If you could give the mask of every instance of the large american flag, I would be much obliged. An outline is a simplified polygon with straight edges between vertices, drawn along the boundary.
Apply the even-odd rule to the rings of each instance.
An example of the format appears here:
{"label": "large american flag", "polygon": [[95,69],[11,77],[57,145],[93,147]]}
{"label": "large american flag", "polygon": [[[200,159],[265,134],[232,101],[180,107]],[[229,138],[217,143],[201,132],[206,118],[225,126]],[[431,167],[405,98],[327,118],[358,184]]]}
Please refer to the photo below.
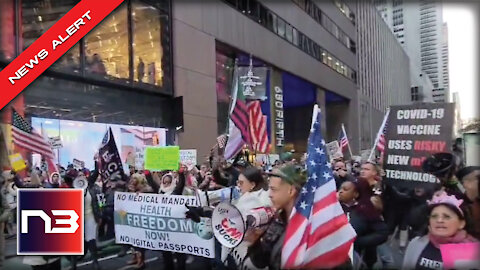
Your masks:
{"label": "large american flag", "polygon": [[316,117],[309,137],[307,159],[308,180],[302,189],[292,213],[288,224],[282,252],[282,269],[294,269],[298,268],[307,269],[333,268],[346,262],[349,256],[349,251],[356,237],[356,233],[350,224],[339,203],[337,198],[335,182],[332,173],[331,166],[327,159],[325,148],[325,142],[322,137],[320,126],[320,112]]}
{"label": "large american flag", "polygon": [[55,156],[50,144],[45,137],[36,132],[30,124],[24,119],[13,109],[12,116],[12,132],[13,140],[14,144],[27,150],[41,155],[47,160],[53,160]]}
{"label": "large american flag", "polygon": [[31,125],[20,115],[16,111],[12,109],[12,131],[13,143],[18,147],[20,147],[28,151],[39,154],[45,159],[47,165],[48,175],[48,182],[52,180],[50,176],[54,172],[58,172],[58,169],[54,160],[55,156],[50,144],[46,138],[35,131]]}
{"label": "large american flag", "polygon": [[251,101],[248,103],[249,123],[250,136],[252,148],[257,152],[262,153],[267,153],[269,144],[267,132],[267,121],[266,117],[262,113],[260,101]]}

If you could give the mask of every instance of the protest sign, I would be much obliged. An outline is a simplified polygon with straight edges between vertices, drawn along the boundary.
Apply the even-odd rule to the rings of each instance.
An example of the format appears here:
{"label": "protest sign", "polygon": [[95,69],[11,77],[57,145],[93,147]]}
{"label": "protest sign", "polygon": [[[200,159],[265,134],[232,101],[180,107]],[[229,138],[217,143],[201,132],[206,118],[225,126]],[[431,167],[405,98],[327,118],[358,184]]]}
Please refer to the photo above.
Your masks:
{"label": "protest sign", "polygon": [[340,143],[336,140],[326,144],[326,148],[329,156],[331,160],[344,157],[343,156],[343,154],[340,148],[339,144]]}
{"label": "protest sign", "polygon": [[83,170],[81,169],[85,168],[85,162],[83,161],[81,161],[77,159],[73,159],[73,162],[72,163],[75,169],[79,170]]}
{"label": "protest sign", "polygon": [[195,149],[191,149],[189,150],[180,150],[180,162],[185,165],[189,168],[193,168],[197,163],[197,150]]}
{"label": "protest sign", "polygon": [[144,156],[145,160],[145,169],[153,171],[174,170],[178,170],[180,159],[180,151],[178,146],[169,146],[167,147],[146,147]]}
{"label": "protest sign", "polygon": [[144,160],[145,146],[136,146],[135,149],[135,169],[138,170],[143,170],[144,168]]}
{"label": "protest sign", "polygon": [[458,244],[448,244],[440,245],[441,252],[443,264],[443,269],[480,269],[480,259],[477,257],[480,253],[480,243],[460,243]]}
{"label": "protest sign", "polygon": [[22,171],[23,170],[27,167],[25,162],[22,156],[18,153],[15,154],[11,155],[10,154],[9,158],[12,169],[16,172]]}
{"label": "protest sign", "polygon": [[423,172],[421,167],[424,160],[434,153],[443,152],[450,152],[450,147],[452,139],[453,119],[454,109],[452,103],[430,103],[428,104],[419,104],[404,106],[392,106],[387,123],[384,164],[387,182],[400,188],[412,188],[418,186],[428,187],[439,183],[437,177]]}
{"label": "protest sign", "polygon": [[215,237],[222,245],[228,248],[233,248],[239,245],[243,240],[245,232],[245,224],[241,212],[234,206],[228,203],[220,203],[214,210],[212,214],[212,225]]}
{"label": "protest sign", "polygon": [[62,143],[61,138],[60,136],[56,136],[54,137],[50,137],[48,138],[49,142],[50,146],[51,144],[52,149],[58,149],[63,147]]}
{"label": "protest sign", "polygon": [[184,205],[193,206],[199,206],[196,196],[184,196],[136,193],[115,192],[114,211],[115,235],[116,243],[132,245],[136,247],[154,250],[161,250],[188,254],[210,258],[214,258],[214,241],[213,237],[212,224],[210,218],[201,218],[200,223],[195,223],[191,220],[184,217],[187,209]]}

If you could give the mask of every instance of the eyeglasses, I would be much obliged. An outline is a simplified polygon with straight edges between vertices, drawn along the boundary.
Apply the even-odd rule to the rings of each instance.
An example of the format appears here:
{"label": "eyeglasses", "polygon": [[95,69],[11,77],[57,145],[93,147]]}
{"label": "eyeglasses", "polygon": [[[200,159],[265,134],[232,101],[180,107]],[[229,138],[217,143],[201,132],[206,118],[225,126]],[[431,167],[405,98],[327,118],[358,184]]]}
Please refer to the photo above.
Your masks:
{"label": "eyeglasses", "polygon": [[341,171],[339,170],[348,171],[345,169],[341,168],[337,168],[333,170],[337,171]]}

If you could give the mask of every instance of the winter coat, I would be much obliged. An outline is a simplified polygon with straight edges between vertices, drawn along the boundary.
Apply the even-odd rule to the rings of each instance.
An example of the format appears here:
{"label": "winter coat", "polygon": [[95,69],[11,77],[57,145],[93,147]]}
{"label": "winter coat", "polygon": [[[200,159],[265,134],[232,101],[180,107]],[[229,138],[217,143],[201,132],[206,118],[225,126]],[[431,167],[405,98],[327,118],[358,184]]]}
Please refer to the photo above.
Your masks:
{"label": "winter coat", "polygon": [[[245,193],[238,199],[232,202],[242,214],[244,220],[246,220],[247,215],[249,211],[255,208],[263,207],[267,207],[271,206],[271,201],[268,195],[268,191],[261,189],[259,190]],[[248,262],[245,262],[244,266],[244,260],[247,254],[248,247],[252,244],[248,242],[244,241],[231,251],[238,267],[242,269],[256,269],[253,267],[247,267]],[[225,257],[226,253],[229,249],[223,248],[221,253],[224,253],[222,257]]]}

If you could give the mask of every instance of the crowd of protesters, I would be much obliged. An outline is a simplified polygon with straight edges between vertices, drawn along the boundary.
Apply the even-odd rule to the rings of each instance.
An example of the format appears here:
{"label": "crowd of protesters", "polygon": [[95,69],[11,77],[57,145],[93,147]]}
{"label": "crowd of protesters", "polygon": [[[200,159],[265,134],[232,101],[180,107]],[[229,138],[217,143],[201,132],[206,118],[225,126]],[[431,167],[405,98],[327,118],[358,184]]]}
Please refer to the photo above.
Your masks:
{"label": "crowd of protesters", "polygon": [[[303,185],[306,181],[305,165],[290,158],[263,166],[253,166],[244,159],[238,158],[231,163],[224,162],[216,164],[208,163],[189,167],[181,165],[179,171],[152,172],[131,167],[127,174],[114,174],[103,180],[96,165],[92,171],[85,169],[76,169],[71,166],[50,177],[39,168],[30,168],[23,176],[11,170],[3,171],[1,179],[0,232],[10,232],[14,222],[16,188],[85,188],[85,247],[90,254],[93,269],[100,269],[97,244],[99,240],[114,239],[115,232],[113,218],[115,191],[172,195],[193,195],[197,192],[201,192],[229,187],[238,191],[239,196],[231,196],[230,201],[243,214],[257,207],[270,207],[275,210],[275,214],[267,225],[253,230],[248,230],[242,243],[231,251],[215,241],[215,258],[206,262],[213,269],[280,269],[282,246],[288,219]],[[421,186],[403,190],[386,183],[381,165],[373,161],[350,161],[339,159],[332,161],[332,168],[338,192],[338,199],[357,235],[354,245],[354,259],[345,262],[341,269],[399,268],[394,263],[390,241],[398,238],[398,247],[404,255],[403,269],[441,269],[442,261],[439,244],[477,242],[480,237],[480,208],[479,185],[480,168],[476,167],[462,167],[456,160],[455,156],[447,153],[439,153],[424,161],[423,170],[436,176],[442,183],[431,190]],[[34,269],[61,269],[60,256],[26,256],[23,261]],[[191,255],[162,251],[164,269],[186,269],[186,265],[195,258]],[[124,256],[131,250],[132,258],[128,263],[135,269],[146,269],[145,257],[146,249],[123,245],[118,256]],[[214,205],[213,201],[208,207],[188,207],[186,217],[198,223],[201,218],[210,217]],[[76,269],[77,262],[83,258],[76,256],[68,256],[72,269]],[[5,238],[0,236],[0,267],[3,259]]]}

